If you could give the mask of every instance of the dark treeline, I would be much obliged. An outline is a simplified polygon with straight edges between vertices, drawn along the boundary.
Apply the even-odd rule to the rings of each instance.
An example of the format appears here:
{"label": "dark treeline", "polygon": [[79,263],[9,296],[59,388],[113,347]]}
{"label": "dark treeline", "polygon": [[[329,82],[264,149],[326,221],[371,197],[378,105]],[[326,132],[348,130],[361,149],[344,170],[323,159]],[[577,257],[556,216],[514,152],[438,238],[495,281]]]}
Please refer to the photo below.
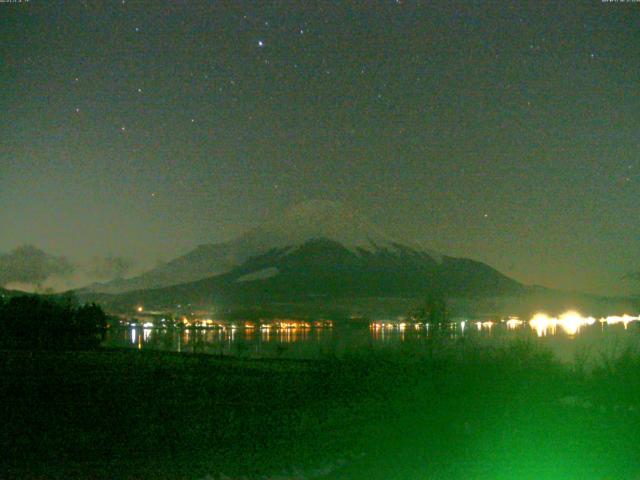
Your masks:
{"label": "dark treeline", "polygon": [[450,316],[447,298],[440,290],[434,290],[426,295],[424,299],[415,309],[410,312],[409,317],[416,320],[431,323],[443,323],[449,321]]}
{"label": "dark treeline", "polygon": [[12,349],[39,349],[56,350],[96,348],[104,338],[107,317],[100,306],[93,304],[80,305],[75,297],[69,294],[60,296],[49,296],[29,295],[17,296],[7,299],[0,297],[0,347]]}

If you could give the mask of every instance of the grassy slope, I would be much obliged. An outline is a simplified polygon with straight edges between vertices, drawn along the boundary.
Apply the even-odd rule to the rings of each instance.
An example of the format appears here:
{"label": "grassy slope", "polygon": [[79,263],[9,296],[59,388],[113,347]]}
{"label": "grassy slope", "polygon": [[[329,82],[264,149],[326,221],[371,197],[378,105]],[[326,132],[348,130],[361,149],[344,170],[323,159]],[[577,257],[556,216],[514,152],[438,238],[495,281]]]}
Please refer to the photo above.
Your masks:
{"label": "grassy slope", "polygon": [[640,416],[637,406],[640,395],[640,362],[630,357],[587,376],[560,367],[545,353],[523,344],[497,351],[480,351],[459,345],[454,349],[443,347],[421,353],[368,354],[346,359],[312,363],[271,361],[254,362],[149,352],[113,351],[78,353],[0,352],[2,418],[0,478],[202,478],[223,473],[232,478],[269,478],[281,473],[281,478],[450,479],[566,479],[635,478],[640,469]]}

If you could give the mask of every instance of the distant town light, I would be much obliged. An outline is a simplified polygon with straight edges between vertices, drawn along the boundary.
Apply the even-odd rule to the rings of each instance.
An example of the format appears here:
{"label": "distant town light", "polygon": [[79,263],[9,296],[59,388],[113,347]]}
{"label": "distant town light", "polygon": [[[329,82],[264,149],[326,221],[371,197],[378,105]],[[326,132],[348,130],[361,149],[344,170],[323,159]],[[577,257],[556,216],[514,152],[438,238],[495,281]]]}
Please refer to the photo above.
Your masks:
{"label": "distant town light", "polygon": [[509,330],[514,330],[523,325],[523,321],[517,318],[513,317],[511,317],[506,321],[506,325]]}
{"label": "distant town light", "polygon": [[557,318],[541,313],[536,314],[529,322],[532,329],[534,329],[539,337],[547,335],[546,333],[555,334],[557,325],[568,335],[572,336],[576,335],[583,326],[592,325],[597,321],[592,317],[584,317],[576,311],[567,311]]}
{"label": "distant town light", "polygon": [[640,316],[631,316],[627,314],[623,314],[622,316],[609,316],[600,320],[601,324],[606,322],[609,325],[614,325],[619,323],[623,324],[625,329],[627,329],[628,324],[631,322],[640,320]]}

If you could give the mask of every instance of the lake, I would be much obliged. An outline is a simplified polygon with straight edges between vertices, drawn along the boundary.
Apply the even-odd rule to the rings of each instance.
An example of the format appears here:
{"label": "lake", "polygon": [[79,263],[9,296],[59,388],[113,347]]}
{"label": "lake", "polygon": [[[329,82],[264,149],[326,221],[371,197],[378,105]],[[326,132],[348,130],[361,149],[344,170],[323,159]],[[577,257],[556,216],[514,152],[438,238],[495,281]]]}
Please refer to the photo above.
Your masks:
{"label": "lake", "polygon": [[640,324],[634,316],[629,321],[617,320],[624,317],[608,317],[610,321],[569,317],[556,319],[535,317],[529,322],[513,319],[496,322],[466,320],[439,325],[401,323],[393,321],[383,321],[360,325],[328,325],[299,324],[295,326],[259,325],[250,327],[230,325],[207,328],[164,328],[136,326],[119,327],[110,329],[104,343],[105,347],[119,347],[232,356],[247,358],[279,358],[314,359],[344,355],[361,351],[383,351],[427,349],[435,345],[475,344],[486,347],[499,346],[515,340],[535,342],[549,349],[562,361],[595,361],[622,353],[627,349],[640,350]]}

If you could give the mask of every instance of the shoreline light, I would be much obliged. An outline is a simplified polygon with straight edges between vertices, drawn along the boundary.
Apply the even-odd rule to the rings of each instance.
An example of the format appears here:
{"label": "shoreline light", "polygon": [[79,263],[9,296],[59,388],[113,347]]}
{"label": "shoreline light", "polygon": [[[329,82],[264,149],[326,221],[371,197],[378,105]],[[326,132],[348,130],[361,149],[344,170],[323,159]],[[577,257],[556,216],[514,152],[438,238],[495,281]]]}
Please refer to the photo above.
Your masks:
{"label": "shoreline light", "polygon": [[627,314],[623,314],[622,316],[610,316],[600,319],[600,323],[607,323],[607,325],[614,325],[620,323],[624,324],[624,329],[626,330],[630,322],[636,321],[640,321],[640,316],[631,316]]}
{"label": "shoreline light", "polygon": [[[590,326],[596,323],[595,317],[585,317],[572,309],[563,313],[558,317],[551,317],[544,313],[536,313],[529,322],[530,327],[535,330],[539,338],[548,334],[555,335],[558,326],[569,336],[575,336],[584,326]],[[625,330],[630,322],[640,320],[640,317],[634,317],[626,314],[622,316],[611,316],[599,319],[600,324],[614,325],[618,323],[623,323]]]}

